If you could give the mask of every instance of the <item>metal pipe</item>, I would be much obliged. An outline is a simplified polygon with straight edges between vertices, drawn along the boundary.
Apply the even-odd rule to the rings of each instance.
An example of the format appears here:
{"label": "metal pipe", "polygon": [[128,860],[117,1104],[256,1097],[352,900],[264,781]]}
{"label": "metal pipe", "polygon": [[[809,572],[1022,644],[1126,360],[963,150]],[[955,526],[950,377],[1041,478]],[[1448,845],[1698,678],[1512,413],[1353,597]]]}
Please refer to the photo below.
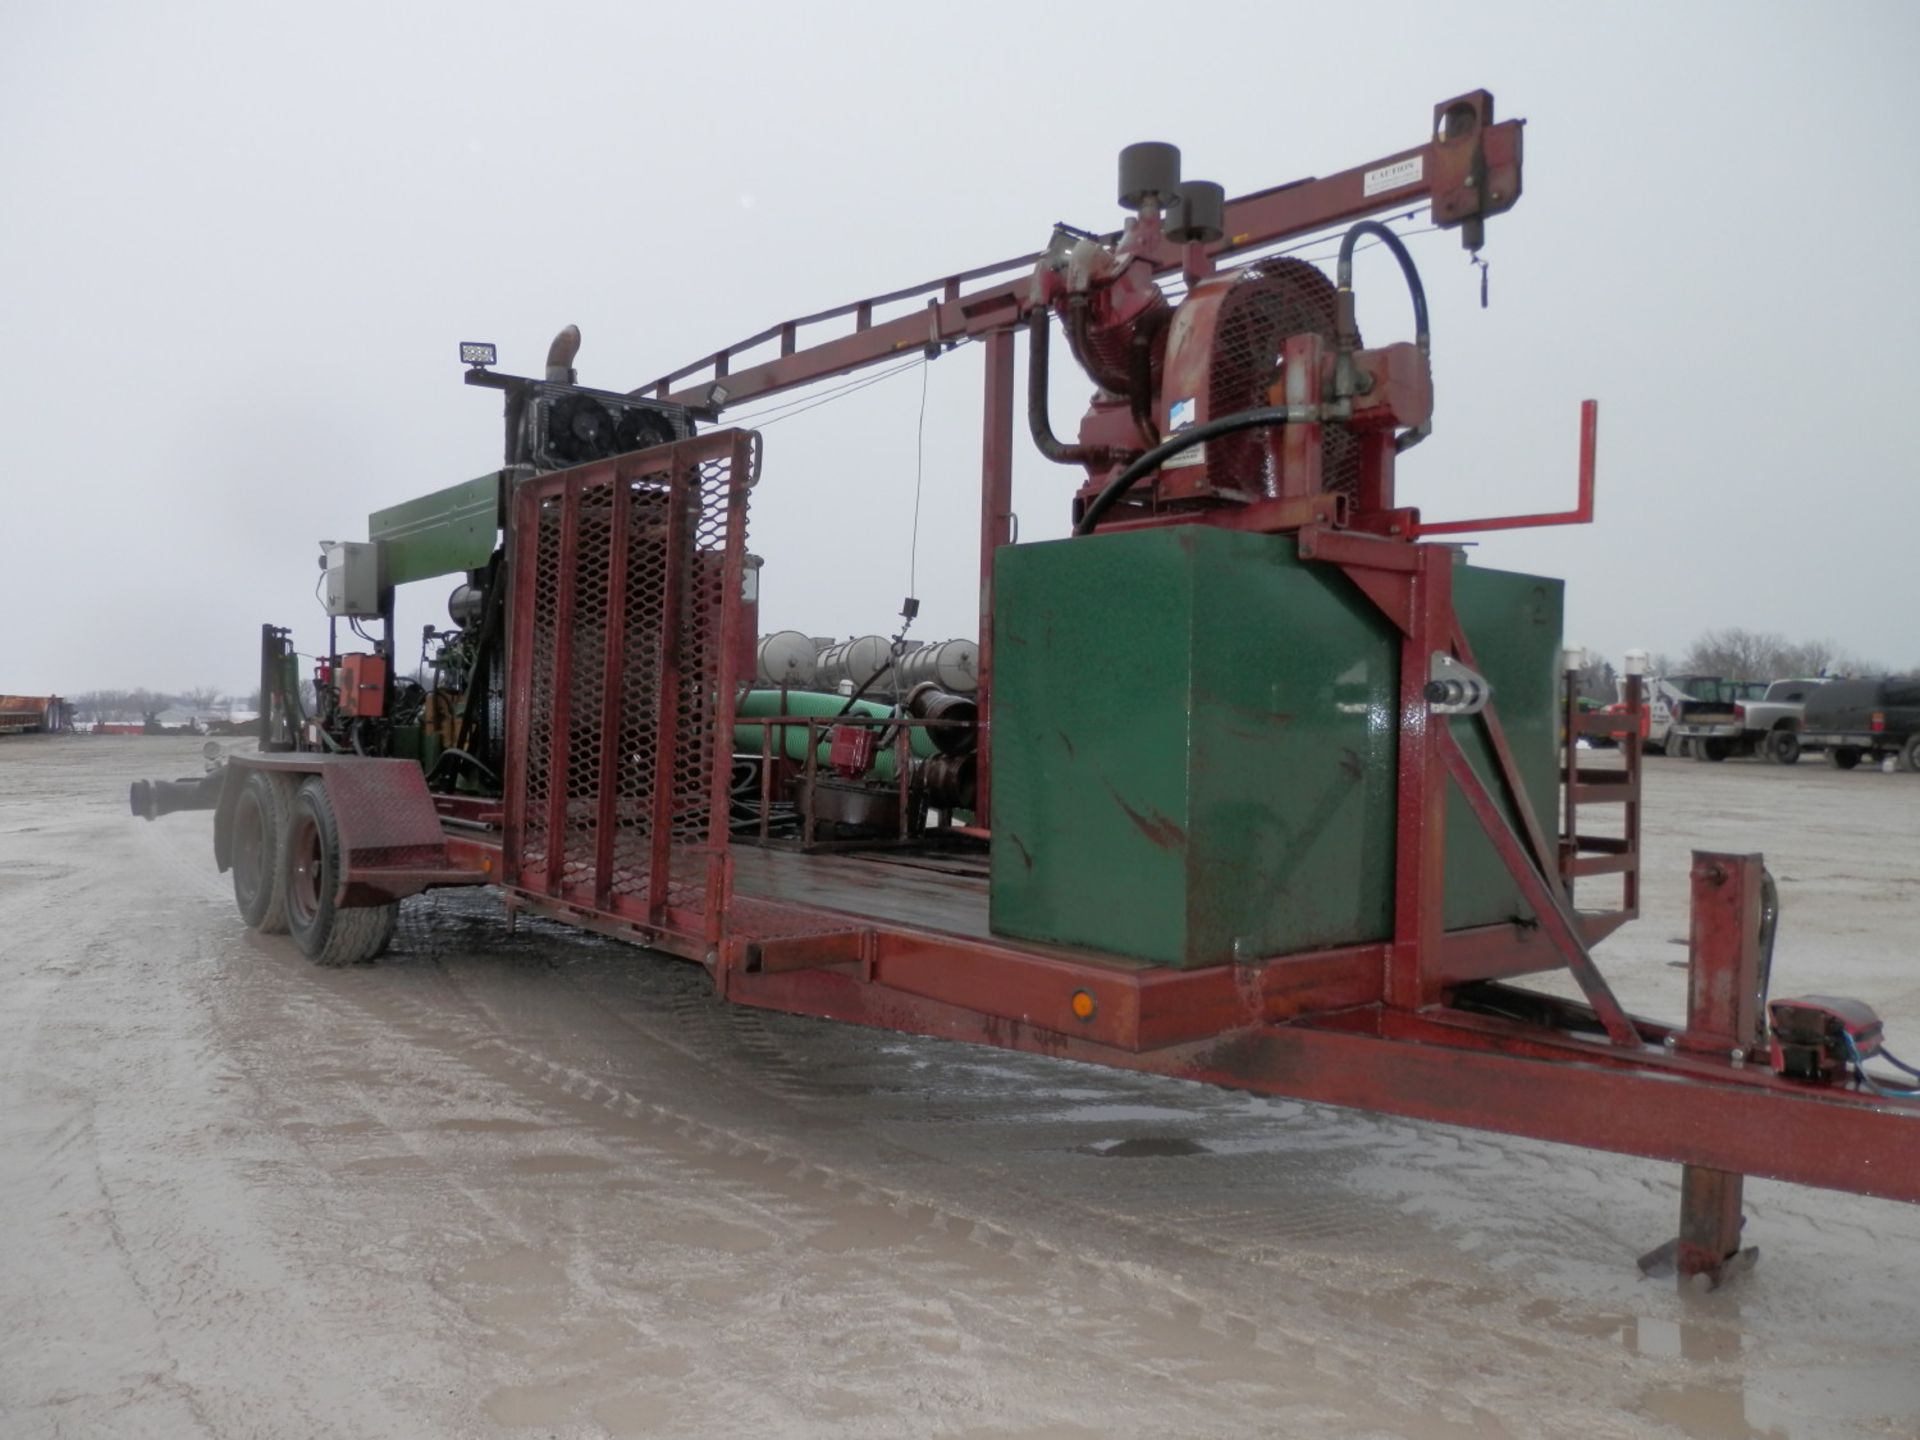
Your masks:
{"label": "metal pipe", "polygon": [[1064,464],[1107,464],[1115,458],[1112,451],[1102,446],[1067,445],[1055,436],[1049,420],[1049,340],[1050,314],[1046,309],[1036,307],[1029,315],[1028,415],[1030,432],[1037,448],[1047,459]]}
{"label": "metal pipe", "polygon": [[131,813],[136,817],[150,820],[179,811],[216,809],[225,781],[225,766],[199,777],[179,780],[136,780],[130,785],[129,800]]}
{"label": "metal pipe", "polygon": [[581,333],[577,325],[570,324],[559,332],[550,344],[546,362],[545,378],[549,383],[572,384],[577,380],[573,364],[581,343]]}

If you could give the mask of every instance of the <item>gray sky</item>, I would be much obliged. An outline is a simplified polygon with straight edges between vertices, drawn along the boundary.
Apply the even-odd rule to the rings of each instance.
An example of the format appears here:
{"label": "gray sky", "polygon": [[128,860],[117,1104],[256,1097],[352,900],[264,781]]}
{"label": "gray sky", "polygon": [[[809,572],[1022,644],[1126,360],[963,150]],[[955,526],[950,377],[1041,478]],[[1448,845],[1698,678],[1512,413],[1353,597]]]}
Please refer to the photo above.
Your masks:
{"label": "gray sky", "polygon": [[[584,382],[623,389],[784,318],[1040,247],[1055,220],[1112,227],[1114,152],[1136,138],[1180,143],[1188,176],[1219,179],[1231,195],[1351,165],[1418,143],[1435,101],[1483,85],[1527,125],[1525,198],[1489,226],[1490,310],[1452,232],[1414,240],[1434,307],[1437,433],[1403,467],[1403,493],[1433,516],[1563,508],[1574,490],[1578,401],[1602,400],[1599,523],[1490,539],[1481,560],[1567,578],[1570,638],[1614,656],[1633,644],[1679,652],[1703,628],[1735,624],[1824,638],[1892,664],[1920,664],[1909,593],[1920,504],[1911,449],[1920,167],[1910,95],[1920,10],[1906,4],[1412,7],[1132,6],[824,6],[95,4],[6,1],[0,22],[0,376],[9,449],[0,513],[0,691],[253,684],[260,622],[292,623],[302,650],[322,643],[314,541],[363,537],[367,512],[491,468],[499,461],[498,396],[461,385],[457,340],[497,341],[504,370],[535,371],[554,330],[578,322]],[[770,428],[750,543],[766,559],[763,625],[845,634],[888,628],[906,587],[920,376],[912,372]],[[973,633],[981,354],[967,346],[928,370],[918,636]],[[1020,436],[1016,500],[1024,539],[1063,534],[1076,474],[1040,461]],[[1362,324],[1375,342],[1405,334],[1405,300],[1390,262],[1361,262]],[[402,636],[443,617],[443,581],[403,591]],[[1055,425],[1070,429],[1088,387],[1062,363]],[[1191,16],[1189,36],[1153,17]]]}

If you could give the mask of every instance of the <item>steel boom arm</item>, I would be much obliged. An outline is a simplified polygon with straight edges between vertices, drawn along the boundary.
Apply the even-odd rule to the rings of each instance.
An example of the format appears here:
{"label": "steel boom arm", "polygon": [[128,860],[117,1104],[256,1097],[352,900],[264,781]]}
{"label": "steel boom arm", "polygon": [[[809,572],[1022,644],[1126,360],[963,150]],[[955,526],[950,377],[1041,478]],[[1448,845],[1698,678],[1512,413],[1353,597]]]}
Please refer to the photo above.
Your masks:
{"label": "steel boom arm", "polygon": [[[1023,320],[1031,307],[1030,274],[1040,255],[1035,252],[783,322],[628,392],[673,401],[717,416],[725,408],[870,366],[914,350],[934,351],[940,346],[1010,328]],[[1432,136],[1423,144],[1328,177],[1305,179],[1243,196],[1228,202],[1224,237],[1214,244],[1170,248],[1156,270],[1166,274],[1195,259],[1202,273],[1220,259],[1333,225],[1420,202],[1428,203],[1437,226],[1464,227],[1467,248],[1478,250],[1485,218],[1511,208],[1520,196],[1523,120],[1494,123],[1492,95],[1482,89],[1435,106]],[[801,329],[850,317],[855,329],[802,347]],[[779,355],[735,370],[734,366],[749,353],[777,342]],[[916,311],[875,322],[877,308],[921,301]],[[985,279],[996,282],[970,291],[963,287]]]}

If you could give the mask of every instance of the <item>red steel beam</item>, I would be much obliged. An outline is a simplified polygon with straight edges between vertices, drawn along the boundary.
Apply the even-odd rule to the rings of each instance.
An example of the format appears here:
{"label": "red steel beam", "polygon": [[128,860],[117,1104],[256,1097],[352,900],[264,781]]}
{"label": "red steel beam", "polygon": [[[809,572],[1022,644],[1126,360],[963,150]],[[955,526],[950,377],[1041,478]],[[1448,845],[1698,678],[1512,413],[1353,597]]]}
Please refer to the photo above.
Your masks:
{"label": "red steel beam", "polygon": [[[898,357],[1021,324],[1031,304],[1031,270],[1039,254],[1004,261],[780,323],[628,392],[715,411]],[[1480,92],[1436,108],[1447,113],[1470,103],[1483,109],[1484,124],[1463,141],[1433,133],[1425,144],[1322,178],[1311,178],[1238,197],[1226,205],[1223,239],[1205,248],[1213,261],[1360,218],[1432,201],[1435,221],[1444,226],[1475,222],[1474,205],[1483,216],[1509,208],[1518,196],[1522,121],[1491,122],[1491,97]],[[855,330],[799,349],[793,335],[801,327],[849,317]],[[781,354],[744,369],[734,368],[741,355],[778,340]],[[920,300],[927,303],[891,320],[873,323],[874,307]],[[1170,247],[1155,272],[1168,275],[1182,267],[1183,247]],[[1014,277],[969,293],[960,290],[967,280],[1009,274]],[[714,407],[708,393],[716,379],[725,385],[726,399]]]}
{"label": "red steel beam", "polygon": [[1598,401],[1590,399],[1582,402],[1578,484],[1576,504],[1572,511],[1418,523],[1417,536],[1582,524],[1591,523],[1594,517]]}
{"label": "red steel beam", "polygon": [[991,828],[992,721],[994,596],[992,583],[997,549],[1012,542],[1012,485],[1014,413],[1014,333],[1003,330],[987,338],[982,463],[982,492],[977,660],[976,825]]}
{"label": "red steel beam", "polygon": [[611,900],[617,832],[617,811],[622,762],[618,740],[621,733],[622,680],[627,656],[626,627],[632,484],[624,470],[616,469],[612,482],[610,521],[608,586],[598,735],[600,740],[592,883],[597,903],[604,905]]}
{"label": "red steel beam", "polygon": [[863,982],[854,970],[838,969],[730,977],[729,999],[762,1007],[1137,1070],[1246,1090],[1898,1200],[1920,1203],[1920,1147],[1910,1143],[1920,1107],[1819,1087],[1686,1080],[1667,1070],[1588,1064],[1387,1039],[1300,1024],[1269,1026],[1175,1047],[1134,1053],[1015,1020],[981,1014],[967,1005],[915,997]]}
{"label": "red steel beam", "polygon": [[656,747],[648,832],[649,850],[647,916],[649,923],[657,923],[669,902],[674,785],[678,755],[683,625],[687,591],[692,583],[694,508],[698,502],[698,466],[687,466],[676,446],[667,483],[668,517],[661,610],[658,678],[654,693],[656,712]]}
{"label": "red steel beam", "polygon": [[1530,861],[1519,840],[1449,732],[1442,730],[1437,737],[1441,760],[1477,821],[1493,844],[1564,961],[1599,1016],[1613,1042],[1626,1047],[1640,1044],[1640,1036],[1588,954],[1584,941],[1558,893]]}
{"label": "red steel beam", "polygon": [[[515,492],[506,542],[509,563],[506,567],[508,590],[508,733],[514,736],[528,736],[531,726],[532,667],[534,616],[534,590],[536,585],[538,498],[531,489]],[[525,742],[507,746],[503,818],[504,882],[519,884],[518,859],[524,849],[528,748]]]}
{"label": "red steel beam", "polygon": [[561,488],[561,547],[557,588],[552,690],[551,695],[552,732],[549,738],[546,875],[542,888],[552,894],[561,888],[567,851],[573,655],[577,602],[581,479],[577,472]]}

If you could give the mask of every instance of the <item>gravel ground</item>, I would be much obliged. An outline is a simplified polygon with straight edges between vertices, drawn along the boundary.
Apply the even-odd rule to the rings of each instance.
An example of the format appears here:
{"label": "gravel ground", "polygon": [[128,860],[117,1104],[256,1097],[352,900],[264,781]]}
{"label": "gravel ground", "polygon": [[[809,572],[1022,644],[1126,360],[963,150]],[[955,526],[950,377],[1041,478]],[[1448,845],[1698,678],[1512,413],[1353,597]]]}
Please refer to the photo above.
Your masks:
{"label": "gravel ground", "polygon": [[[1766,1183],[1750,1185],[1748,1235],[1764,1251],[1759,1269],[1716,1295],[1638,1278],[1632,1256],[1672,1233],[1676,1167],[1194,1087],[1172,1081],[718,1007],[696,969],[536,922],[509,937],[489,896],[464,891],[410,901],[392,954],[378,965],[331,973],[239,928],[202,813],[144,825],[125,816],[127,779],[196,772],[198,741],[0,739],[0,1436],[45,1437],[1014,1437],[1777,1437],[1920,1436],[1920,1210]],[[1920,987],[1911,946],[1920,912],[1920,778],[1649,760],[1646,916],[1599,952],[1624,1001],[1645,1012],[1680,1014],[1688,848],[1765,849],[1785,896],[1776,988],[1860,994],[1920,1052]]]}

